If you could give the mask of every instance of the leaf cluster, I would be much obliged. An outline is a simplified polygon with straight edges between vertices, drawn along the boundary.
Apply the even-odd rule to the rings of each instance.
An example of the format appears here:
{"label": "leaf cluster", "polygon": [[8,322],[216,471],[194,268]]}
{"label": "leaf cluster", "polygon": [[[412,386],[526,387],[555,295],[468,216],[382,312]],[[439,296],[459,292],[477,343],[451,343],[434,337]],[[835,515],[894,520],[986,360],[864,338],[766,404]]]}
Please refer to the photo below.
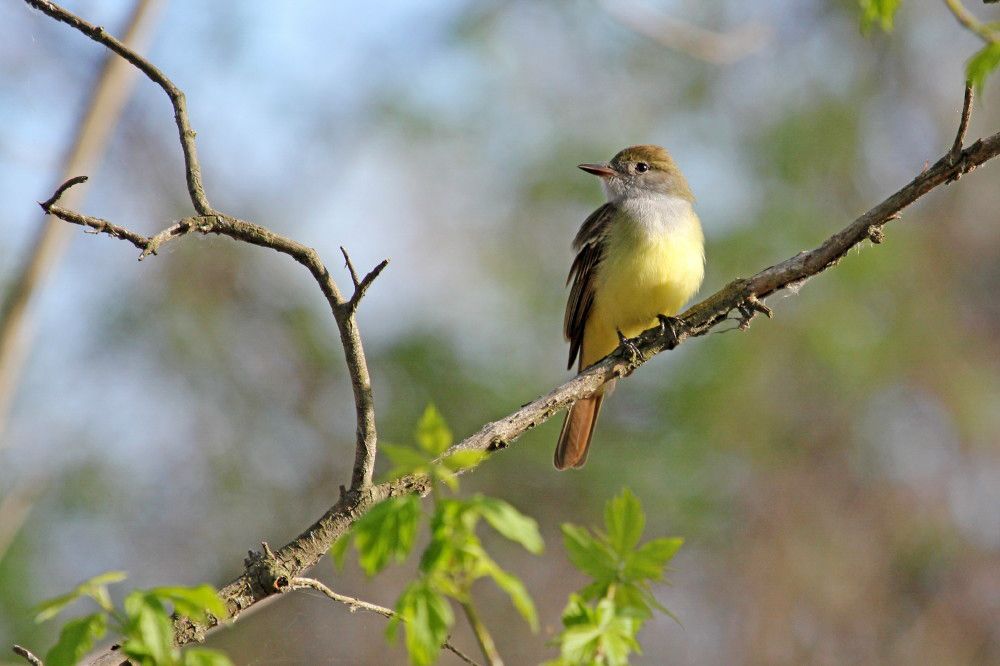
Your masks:
{"label": "leaf cluster", "polygon": [[48,666],[71,666],[78,663],[113,626],[123,638],[121,652],[135,663],[144,666],[231,666],[230,660],[221,652],[200,648],[192,648],[182,651],[174,645],[173,614],[185,616],[199,622],[207,622],[210,616],[220,619],[228,617],[226,606],[213,587],[206,585],[191,587],[158,587],[145,590],[134,590],[125,597],[122,608],[115,608],[107,586],[126,579],[125,573],[115,571],[98,575],[82,583],[70,592],[39,604],[36,621],[41,622],[51,619],[77,600],[89,598],[100,608],[97,612],[72,619],[63,626],[56,644],[46,653],[44,661]]}
{"label": "leaf cluster", "polygon": [[651,589],[653,583],[663,581],[667,565],[684,542],[679,538],[657,538],[639,545],[645,528],[645,515],[639,501],[630,490],[626,489],[606,504],[604,512],[604,530],[592,530],[567,523],[562,526],[564,546],[573,565],[592,579],[591,583],[572,595],[562,617],[564,628],[557,639],[561,657],[548,663],[552,666],[568,666],[572,664],[600,664],[608,666],[619,666],[627,663],[631,652],[642,653],[636,637],[645,622],[653,617],[654,610],[671,615],[655,598]]}
{"label": "leaf cluster", "polygon": [[[502,500],[478,495],[468,498],[442,497],[443,490],[458,491],[458,472],[482,459],[481,452],[463,452],[439,459],[452,443],[452,435],[440,413],[430,405],[419,420],[414,436],[417,447],[381,446],[394,464],[391,476],[416,473],[430,475],[435,508],[429,518],[430,539],[420,558],[418,578],[407,586],[397,601],[394,615],[387,628],[387,638],[394,641],[402,626],[411,664],[426,665],[435,661],[455,621],[450,599],[460,604],[472,604],[471,585],[480,578],[489,578],[509,596],[513,605],[536,632],[539,626],[534,604],[521,580],[505,570],[488,554],[476,531],[483,520],[501,535],[535,554],[543,552],[543,542],[536,522]],[[376,506],[356,523],[350,532],[336,542],[330,552],[340,565],[352,541],[357,552],[359,564],[370,577],[391,563],[404,561],[411,554],[424,514],[417,496],[388,498]]]}

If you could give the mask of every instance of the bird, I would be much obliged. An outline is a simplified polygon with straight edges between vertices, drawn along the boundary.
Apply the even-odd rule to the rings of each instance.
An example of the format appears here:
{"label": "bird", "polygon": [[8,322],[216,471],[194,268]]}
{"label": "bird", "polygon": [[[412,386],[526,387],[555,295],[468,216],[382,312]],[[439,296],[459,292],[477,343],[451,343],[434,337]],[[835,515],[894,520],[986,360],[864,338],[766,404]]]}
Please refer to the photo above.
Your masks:
{"label": "bird", "polygon": [[[569,344],[569,370],[577,361],[578,373],[600,360],[630,338],[678,313],[699,288],[705,275],[704,233],[693,206],[694,198],[686,179],[666,149],[656,145],[635,145],[622,150],[606,163],[583,163],[577,167],[600,178],[607,201],[585,219],[571,245],[576,254],[566,284],[572,283],[564,317],[564,334]],[[593,394],[576,401],[567,412],[554,454],[554,465],[559,470],[584,466],[603,399],[614,388],[613,380]]]}

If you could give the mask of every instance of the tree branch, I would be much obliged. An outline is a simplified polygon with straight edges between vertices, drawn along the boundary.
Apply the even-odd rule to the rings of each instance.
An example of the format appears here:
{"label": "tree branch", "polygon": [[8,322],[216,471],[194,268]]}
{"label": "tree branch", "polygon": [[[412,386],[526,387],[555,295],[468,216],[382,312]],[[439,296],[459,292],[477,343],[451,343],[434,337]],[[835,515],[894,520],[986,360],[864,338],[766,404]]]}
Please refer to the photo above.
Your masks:
{"label": "tree branch", "polygon": [[[386,618],[392,618],[397,615],[394,610],[368,602],[336,593],[320,581],[310,578],[296,577],[289,580],[289,587],[293,590],[307,589],[307,588],[316,590],[333,600],[346,605],[354,612],[359,609],[364,610],[381,615]],[[449,640],[441,646],[453,653],[465,663],[474,666],[479,666],[476,662],[455,647]]]}
{"label": "tree branch", "polygon": [[25,0],[29,5],[51,17],[74,28],[93,40],[103,45],[129,62],[165,91],[172,104],[184,158],[188,190],[194,208],[200,215],[208,215],[215,212],[209,203],[204,190],[195,142],[196,133],[191,127],[187,112],[184,94],[173,82],[147,60],[113,36],[106,33],[103,27],[95,26],[48,0]]}
{"label": "tree branch", "polygon": [[40,659],[27,649],[19,645],[16,644],[12,646],[12,651],[26,660],[30,664],[33,666],[44,666],[42,660]]}

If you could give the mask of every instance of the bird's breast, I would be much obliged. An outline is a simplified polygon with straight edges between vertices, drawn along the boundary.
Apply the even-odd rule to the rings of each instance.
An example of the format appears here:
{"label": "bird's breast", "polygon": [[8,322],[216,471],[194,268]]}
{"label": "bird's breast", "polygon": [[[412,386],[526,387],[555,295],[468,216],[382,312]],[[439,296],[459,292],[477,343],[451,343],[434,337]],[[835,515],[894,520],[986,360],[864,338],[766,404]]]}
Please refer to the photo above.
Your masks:
{"label": "bird's breast", "polygon": [[703,236],[699,220],[688,201],[665,197],[660,200],[640,200],[622,205],[621,217],[609,228],[604,257],[596,276],[594,312],[606,328],[618,329],[630,337],[653,325],[657,314],[674,315],[699,288],[704,275]]}

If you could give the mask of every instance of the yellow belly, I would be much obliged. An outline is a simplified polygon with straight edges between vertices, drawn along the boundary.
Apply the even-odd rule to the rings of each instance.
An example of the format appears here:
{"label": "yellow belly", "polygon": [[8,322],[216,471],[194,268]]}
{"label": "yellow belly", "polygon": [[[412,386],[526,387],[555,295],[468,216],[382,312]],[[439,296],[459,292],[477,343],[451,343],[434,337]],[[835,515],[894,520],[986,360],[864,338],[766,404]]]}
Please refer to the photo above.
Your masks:
{"label": "yellow belly", "polygon": [[609,237],[605,255],[595,278],[595,298],[585,329],[581,357],[582,367],[589,366],[614,350],[619,344],[617,330],[631,338],[656,324],[658,314],[675,315],[699,288],[704,275],[703,237],[697,217],[691,211],[689,223],[678,225],[667,233],[652,234],[627,224],[618,225]]}

